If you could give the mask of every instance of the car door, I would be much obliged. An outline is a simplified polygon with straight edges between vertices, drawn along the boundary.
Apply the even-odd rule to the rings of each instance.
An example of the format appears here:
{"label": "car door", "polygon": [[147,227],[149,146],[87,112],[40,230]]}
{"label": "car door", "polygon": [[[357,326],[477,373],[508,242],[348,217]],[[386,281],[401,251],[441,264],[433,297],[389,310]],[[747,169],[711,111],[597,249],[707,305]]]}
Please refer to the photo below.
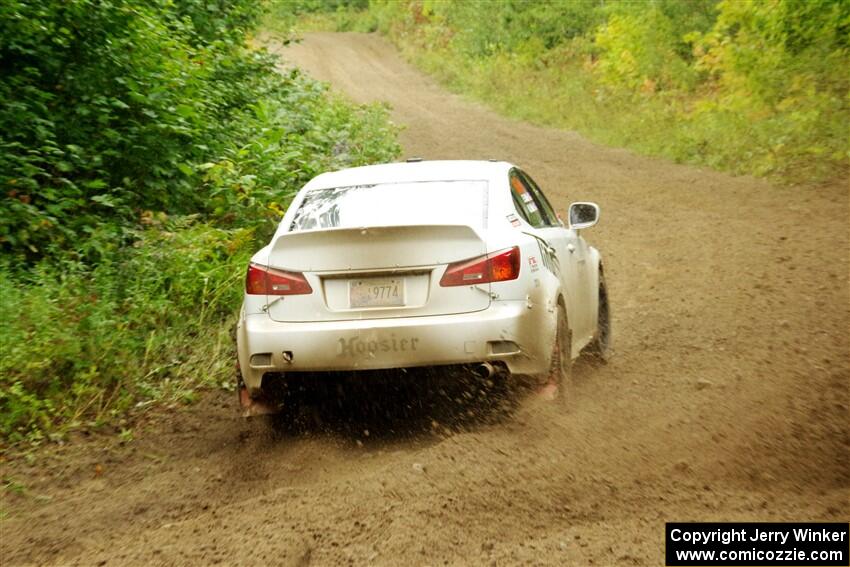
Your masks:
{"label": "car door", "polygon": [[568,313],[570,325],[574,332],[578,331],[577,324],[584,324],[572,319],[578,311],[577,297],[575,292],[577,285],[576,263],[570,250],[576,251],[575,234],[564,228],[548,201],[533,183],[528,176],[518,169],[511,169],[510,174],[510,185],[515,207],[520,214],[532,228],[527,233],[536,238],[540,246],[541,261],[560,279]]}
{"label": "car door", "polygon": [[593,320],[590,315],[588,289],[589,274],[588,269],[588,248],[586,242],[573,230],[562,223],[548,199],[530,175],[520,170],[519,175],[548,220],[545,230],[546,236],[556,247],[562,256],[561,262],[563,275],[562,280],[572,303],[572,308],[569,313],[571,318],[570,324],[576,342],[581,341],[592,333]]}

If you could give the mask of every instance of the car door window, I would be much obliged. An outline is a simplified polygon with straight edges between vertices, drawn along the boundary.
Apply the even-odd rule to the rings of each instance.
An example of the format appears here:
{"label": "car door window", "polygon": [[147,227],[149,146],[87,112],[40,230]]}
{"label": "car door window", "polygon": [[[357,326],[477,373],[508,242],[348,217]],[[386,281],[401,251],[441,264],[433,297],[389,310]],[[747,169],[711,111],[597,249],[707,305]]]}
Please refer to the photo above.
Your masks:
{"label": "car door window", "polygon": [[528,185],[520,176],[516,170],[512,170],[509,175],[510,186],[515,207],[522,217],[533,227],[540,228],[547,226],[549,223],[548,219],[535,198]]}
{"label": "car door window", "polygon": [[554,209],[539,187],[529,175],[525,171],[520,171],[519,173],[533,196],[539,208],[543,211],[544,215],[547,219],[547,224],[554,226],[560,224]]}

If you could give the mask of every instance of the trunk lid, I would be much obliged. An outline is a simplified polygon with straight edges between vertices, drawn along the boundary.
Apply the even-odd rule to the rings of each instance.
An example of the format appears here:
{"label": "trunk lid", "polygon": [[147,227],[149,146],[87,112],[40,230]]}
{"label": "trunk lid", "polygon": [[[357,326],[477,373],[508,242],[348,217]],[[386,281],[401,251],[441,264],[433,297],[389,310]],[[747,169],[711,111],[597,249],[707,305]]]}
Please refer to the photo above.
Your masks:
{"label": "trunk lid", "polygon": [[278,235],[269,253],[269,266],[280,270],[303,273],[313,289],[313,294],[280,297],[270,296],[268,312],[273,320],[284,322],[337,321],[466,313],[485,309],[490,306],[489,284],[449,287],[441,287],[439,282],[448,264],[482,255],[487,252],[485,243],[472,227],[463,225],[422,225],[336,228],[290,232]]}

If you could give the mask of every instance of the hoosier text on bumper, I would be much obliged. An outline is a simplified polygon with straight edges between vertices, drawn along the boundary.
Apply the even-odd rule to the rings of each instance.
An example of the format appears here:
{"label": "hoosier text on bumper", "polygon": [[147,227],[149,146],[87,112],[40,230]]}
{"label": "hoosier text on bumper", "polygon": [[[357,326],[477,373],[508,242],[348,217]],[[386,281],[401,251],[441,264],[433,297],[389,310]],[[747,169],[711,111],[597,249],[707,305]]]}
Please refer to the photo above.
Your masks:
{"label": "hoosier text on bumper", "polygon": [[338,339],[338,343],[337,356],[349,356],[393,352],[417,351],[418,338],[405,338],[397,339],[394,335],[389,338],[378,340],[362,340],[356,337],[351,338],[347,340],[342,338]]}

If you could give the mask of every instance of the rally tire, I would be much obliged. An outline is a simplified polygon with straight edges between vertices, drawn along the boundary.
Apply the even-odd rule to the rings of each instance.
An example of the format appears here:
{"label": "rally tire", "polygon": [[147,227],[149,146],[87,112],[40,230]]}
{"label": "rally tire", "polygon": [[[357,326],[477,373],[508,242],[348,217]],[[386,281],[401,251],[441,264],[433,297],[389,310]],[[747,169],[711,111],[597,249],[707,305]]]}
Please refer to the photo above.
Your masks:
{"label": "rally tire", "polygon": [[557,311],[556,335],[553,342],[549,376],[549,383],[557,387],[557,397],[561,399],[567,399],[572,376],[571,337],[566,311],[563,305],[559,301]]}
{"label": "rally tire", "polygon": [[602,363],[606,363],[612,358],[612,339],[610,309],[610,305],[608,296],[608,292],[603,273],[600,270],[599,281],[597,320],[597,331],[593,339],[587,349],[587,353]]}

